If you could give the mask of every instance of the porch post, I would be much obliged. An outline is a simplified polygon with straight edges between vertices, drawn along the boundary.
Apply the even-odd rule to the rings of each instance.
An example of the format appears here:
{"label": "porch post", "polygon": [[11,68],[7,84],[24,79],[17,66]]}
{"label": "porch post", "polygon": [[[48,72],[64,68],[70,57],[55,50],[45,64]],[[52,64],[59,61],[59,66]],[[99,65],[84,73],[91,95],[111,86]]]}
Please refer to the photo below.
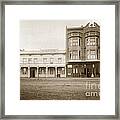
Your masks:
{"label": "porch post", "polygon": [[55,75],[57,78],[57,67],[55,67]]}
{"label": "porch post", "polygon": [[64,67],[65,73],[65,78],[66,76],[66,66]]}
{"label": "porch post", "polygon": [[48,77],[48,67],[46,67],[46,77]]}
{"label": "porch post", "polygon": [[91,77],[94,77],[94,63],[92,66],[92,73]]}
{"label": "porch post", "polygon": [[30,66],[28,66],[28,78],[30,78]]}
{"label": "porch post", "polygon": [[38,72],[39,66],[37,66],[37,67],[37,79],[39,76]]}

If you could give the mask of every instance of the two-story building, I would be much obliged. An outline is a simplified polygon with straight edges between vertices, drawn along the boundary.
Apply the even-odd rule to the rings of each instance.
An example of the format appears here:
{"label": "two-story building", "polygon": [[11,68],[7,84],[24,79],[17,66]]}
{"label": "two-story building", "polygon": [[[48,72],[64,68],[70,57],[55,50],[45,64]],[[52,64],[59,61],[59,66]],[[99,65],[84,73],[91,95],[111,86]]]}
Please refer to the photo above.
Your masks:
{"label": "two-story building", "polygon": [[64,50],[48,49],[44,50],[20,50],[20,76],[23,77],[33,78],[37,77],[35,78],[44,77],[66,77],[65,58],[65,54],[66,54]]}

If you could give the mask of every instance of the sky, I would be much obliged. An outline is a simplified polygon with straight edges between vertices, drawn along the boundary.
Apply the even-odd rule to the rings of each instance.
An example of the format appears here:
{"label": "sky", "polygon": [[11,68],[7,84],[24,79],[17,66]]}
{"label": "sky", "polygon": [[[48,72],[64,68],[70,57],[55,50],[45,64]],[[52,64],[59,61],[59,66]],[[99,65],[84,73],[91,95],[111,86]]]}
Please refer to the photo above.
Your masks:
{"label": "sky", "polygon": [[20,49],[60,49],[64,50],[66,47],[66,26],[69,27],[80,27],[81,25],[85,26],[88,22],[92,22],[91,23],[95,22],[99,24],[99,22],[95,20],[24,20],[20,21]]}

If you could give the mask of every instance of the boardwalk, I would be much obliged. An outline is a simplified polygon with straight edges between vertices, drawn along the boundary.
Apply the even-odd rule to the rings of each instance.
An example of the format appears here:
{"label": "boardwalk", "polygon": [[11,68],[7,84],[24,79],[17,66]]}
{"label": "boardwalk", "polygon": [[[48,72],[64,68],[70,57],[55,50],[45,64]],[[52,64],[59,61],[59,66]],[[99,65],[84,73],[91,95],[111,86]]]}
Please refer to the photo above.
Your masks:
{"label": "boardwalk", "polygon": [[20,86],[20,99],[23,100],[99,100],[100,98],[99,93],[100,91],[99,86],[99,82],[100,82],[99,78],[64,78],[49,78],[49,80],[45,78],[39,79],[22,79],[21,77]]}

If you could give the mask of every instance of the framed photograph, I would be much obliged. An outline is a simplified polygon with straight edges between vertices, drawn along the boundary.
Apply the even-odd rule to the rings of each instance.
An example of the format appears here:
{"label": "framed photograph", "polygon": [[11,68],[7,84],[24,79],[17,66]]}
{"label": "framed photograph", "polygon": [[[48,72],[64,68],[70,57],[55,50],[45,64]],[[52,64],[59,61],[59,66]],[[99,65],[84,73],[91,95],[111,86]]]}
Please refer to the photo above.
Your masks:
{"label": "framed photograph", "polygon": [[5,1],[1,2],[1,44],[1,109],[1,118],[4,119],[75,119],[119,119],[119,12],[120,3],[116,0],[112,1],[74,1],[69,1]]}

